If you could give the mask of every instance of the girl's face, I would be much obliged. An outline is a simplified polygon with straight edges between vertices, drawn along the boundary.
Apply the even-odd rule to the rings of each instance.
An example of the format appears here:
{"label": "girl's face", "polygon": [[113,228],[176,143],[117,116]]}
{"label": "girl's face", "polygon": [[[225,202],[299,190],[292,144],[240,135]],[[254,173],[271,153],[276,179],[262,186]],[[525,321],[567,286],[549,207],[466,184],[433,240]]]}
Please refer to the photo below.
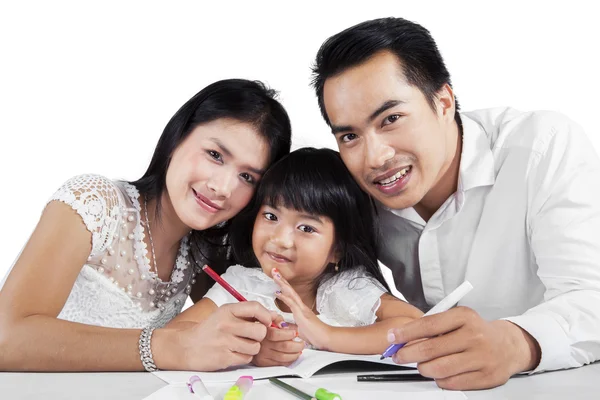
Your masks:
{"label": "girl's face", "polygon": [[330,218],[306,213],[283,207],[272,207],[263,205],[256,216],[252,237],[252,244],[254,253],[264,273],[271,277],[271,268],[277,268],[283,277],[293,284],[300,284],[312,283],[325,269],[329,263],[336,263],[338,259],[335,250],[335,231],[334,226]]}
{"label": "girl's face", "polygon": [[166,187],[169,199],[175,212],[184,225],[196,230],[204,230],[233,217],[247,205],[255,190],[257,184],[267,166],[269,151],[267,142],[252,125],[232,119],[220,119],[197,126],[177,148],[173,153],[166,177]]}

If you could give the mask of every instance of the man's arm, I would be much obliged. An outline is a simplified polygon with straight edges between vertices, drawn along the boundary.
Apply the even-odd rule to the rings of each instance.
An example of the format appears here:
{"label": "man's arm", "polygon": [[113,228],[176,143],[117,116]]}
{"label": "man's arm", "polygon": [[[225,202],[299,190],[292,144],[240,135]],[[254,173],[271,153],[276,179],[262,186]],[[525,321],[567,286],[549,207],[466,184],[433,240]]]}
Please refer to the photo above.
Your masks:
{"label": "man's arm", "polygon": [[527,225],[531,247],[538,275],[546,288],[543,302],[527,311],[522,315],[491,322],[485,321],[473,310],[462,307],[411,322],[399,329],[393,329],[394,343],[402,343],[431,338],[404,346],[394,358],[398,363],[417,362],[421,374],[436,378],[436,383],[442,388],[463,390],[488,388],[505,383],[513,374],[529,370],[540,371],[576,367],[600,359],[600,230],[600,162],[590,143],[577,125],[555,114],[545,113],[537,116],[553,126],[542,142],[546,147],[537,150],[536,157],[527,177],[529,185]]}
{"label": "man's arm", "polygon": [[506,319],[524,329],[536,339],[541,349],[541,360],[533,372],[578,367],[600,359],[600,163],[593,147],[577,125],[565,119],[562,127],[558,126],[536,168],[531,181],[531,201],[528,223],[530,242],[538,269],[537,274],[546,288],[544,302],[521,315]]}

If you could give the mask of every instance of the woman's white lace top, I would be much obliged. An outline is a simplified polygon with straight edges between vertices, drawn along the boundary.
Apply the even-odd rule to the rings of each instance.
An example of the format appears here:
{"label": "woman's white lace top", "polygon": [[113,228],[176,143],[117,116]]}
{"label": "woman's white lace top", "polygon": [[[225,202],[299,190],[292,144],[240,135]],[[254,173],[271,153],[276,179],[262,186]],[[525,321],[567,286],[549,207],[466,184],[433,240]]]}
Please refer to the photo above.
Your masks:
{"label": "woman's white lace top", "polygon": [[[321,320],[331,326],[349,327],[364,326],[372,324],[376,321],[376,313],[381,303],[380,297],[387,291],[377,280],[367,275],[361,267],[353,270],[339,273],[319,286],[317,290],[316,309]],[[237,290],[249,301],[257,301],[269,310],[277,312],[289,323],[295,323],[293,314],[282,312],[275,303],[275,291],[280,290],[276,283],[259,269],[247,268],[240,265],[233,265],[221,277]],[[234,297],[216,283],[204,296],[210,299],[218,306],[229,303],[237,302]]]}
{"label": "woman's white lace top", "polygon": [[98,175],[81,175],[68,180],[50,199],[66,203],[80,215],[86,227],[92,234],[92,248],[86,264],[82,267],[64,307],[58,317],[70,321],[106,327],[127,328],[162,327],[180,312],[195,280],[195,273],[189,264],[188,257],[189,246],[187,236],[182,239],[170,282],[162,282],[150,268],[149,255],[144,241],[145,233],[137,189],[129,183],[113,181]]}

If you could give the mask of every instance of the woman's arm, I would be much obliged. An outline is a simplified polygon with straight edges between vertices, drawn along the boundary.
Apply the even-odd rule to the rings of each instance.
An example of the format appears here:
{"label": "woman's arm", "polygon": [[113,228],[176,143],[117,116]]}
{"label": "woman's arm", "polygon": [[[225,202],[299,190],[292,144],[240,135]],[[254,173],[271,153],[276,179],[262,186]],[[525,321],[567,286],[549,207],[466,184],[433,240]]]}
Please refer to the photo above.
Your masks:
{"label": "woman's arm", "polygon": [[204,298],[193,305],[185,310],[168,323],[166,327],[169,328],[180,328],[204,321],[207,318],[219,308],[210,298]]}
{"label": "woman's arm", "polygon": [[[80,217],[67,205],[53,200],[46,208],[39,223],[16,263],[0,293],[0,371],[134,371],[143,369],[138,350],[140,330],[104,328],[61,320],[57,318],[91,249],[91,233],[87,231]],[[271,321],[270,313],[255,302],[223,307],[213,314],[205,324],[195,324],[184,329],[157,329],[152,338],[152,347],[155,363],[159,368],[208,370],[246,363],[257,353]],[[261,324],[246,321],[242,318],[259,320]]]}

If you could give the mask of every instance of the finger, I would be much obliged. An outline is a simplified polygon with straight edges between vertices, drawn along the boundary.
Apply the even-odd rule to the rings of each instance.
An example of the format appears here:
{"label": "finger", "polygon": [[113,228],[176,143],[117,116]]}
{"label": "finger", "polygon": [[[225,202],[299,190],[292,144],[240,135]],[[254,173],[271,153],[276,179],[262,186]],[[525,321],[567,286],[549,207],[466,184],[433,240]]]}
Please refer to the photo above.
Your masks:
{"label": "finger", "polygon": [[233,336],[227,339],[227,347],[230,351],[241,354],[246,355],[253,356],[259,353],[261,347],[259,342],[240,337]]}
{"label": "finger", "polygon": [[297,293],[291,286],[287,281],[279,272],[275,267],[272,271],[272,275],[275,281],[281,288],[281,292],[296,302],[300,305],[304,305],[303,301]]}
{"label": "finger", "polygon": [[470,344],[466,335],[460,329],[450,333],[427,339],[412,342],[406,345],[397,352],[393,357],[394,362],[399,364],[410,363],[419,363],[462,352],[468,349]]}
{"label": "finger", "polygon": [[296,331],[287,329],[283,329],[267,328],[267,333],[265,339],[274,342],[288,341],[294,339],[296,336]]}
{"label": "finger", "polygon": [[[273,324],[274,324],[280,327],[285,327],[286,325],[283,316],[273,311],[270,312]],[[282,322],[284,325],[282,326]]]}
{"label": "finger", "polygon": [[302,313],[302,309],[300,304],[294,300],[294,299],[280,291],[276,291],[278,292],[275,292],[275,296],[286,304],[290,309],[292,313],[298,315]]}
{"label": "finger", "polygon": [[417,367],[421,375],[436,379],[443,379],[458,375],[480,370],[482,366],[482,362],[480,358],[474,357],[472,352],[463,352],[433,359],[426,362],[418,363]]}
{"label": "finger", "polygon": [[259,342],[263,341],[266,336],[268,328],[263,325],[259,323],[242,320],[238,319],[229,325],[225,331],[235,336],[240,337],[246,338],[254,341]]}
{"label": "finger", "polygon": [[448,311],[433,315],[421,317],[398,328],[394,328],[390,330],[395,336],[393,343],[404,343],[424,338],[429,338],[456,330],[465,324],[474,323],[482,320],[480,316],[470,308],[462,307],[457,307]]}
{"label": "finger", "polygon": [[234,366],[236,366],[248,364],[252,361],[253,356],[239,353],[232,352],[231,354],[230,352],[230,358],[227,367]]}
{"label": "finger", "polygon": [[272,321],[272,317],[270,312],[264,307],[260,303],[253,301],[249,301],[230,304],[221,307],[226,307],[235,317],[240,318],[249,318],[258,321],[265,326],[270,326]]}
{"label": "finger", "polygon": [[508,378],[495,373],[487,373],[481,370],[470,372],[436,380],[436,384],[441,388],[451,390],[475,390],[492,388],[503,384],[507,382]]}
{"label": "finger", "polygon": [[274,352],[271,356],[267,358],[275,363],[275,365],[288,365],[292,363],[298,359],[300,357],[301,353],[282,353]]}
{"label": "finger", "polygon": [[305,342],[301,341],[287,340],[289,341],[277,342],[269,342],[269,348],[274,351],[282,353],[293,354],[300,353],[304,350],[305,346]]}

